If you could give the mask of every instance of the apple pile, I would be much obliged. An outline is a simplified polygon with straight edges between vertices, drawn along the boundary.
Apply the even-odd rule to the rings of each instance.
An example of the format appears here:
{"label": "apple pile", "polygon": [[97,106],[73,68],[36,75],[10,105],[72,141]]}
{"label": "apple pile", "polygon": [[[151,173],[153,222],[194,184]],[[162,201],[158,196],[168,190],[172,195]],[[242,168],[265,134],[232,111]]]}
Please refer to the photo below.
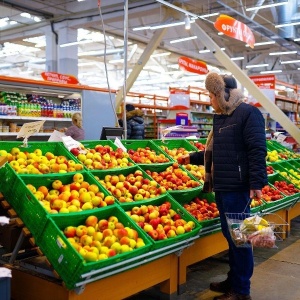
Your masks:
{"label": "apple pile", "polygon": [[134,164],[128,160],[129,154],[126,152],[122,150],[124,149],[118,148],[115,151],[110,145],[99,145],[94,146],[94,149],[90,149],[84,148],[84,154],[79,149],[75,148],[71,149],[71,151],[77,158],[87,169],[96,170],[104,170],[118,168],[125,168]]}
{"label": "apple pile", "polygon": [[149,170],[149,169],[144,171],[155,180],[160,186],[165,188],[167,190],[183,190],[193,188],[200,186],[200,182],[197,181],[191,178],[187,172],[180,168],[178,163],[173,163],[171,166],[167,167],[164,171],[158,172]]}
{"label": "apple pile", "polygon": [[99,219],[93,215],[91,215],[86,218],[85,223],[77,226],[68,226],[62,231],[70,243],[86,262],[93,262],[109,258],[145,246],[144,240],[139,235],[135,229],[126,226],[121,222],[120,222],[116,216],[111,216],[107,218]]}
{"label": "apple pile", "polygon": [[300,191],[299,189],[295,187],[295,185],[291,183],[287,183],[287,182],[283,180],[278,180],[280,181],[275,181],[273,185],[280,191],[286,195],[288,196],[290,195],[294,195],[295,193],[299,193]]}
{"label": "apple pile", "polygon": [[199,221],[209,220],[215,218],[219,217],[219,211],[215,202],[210,202],[206,199],[204,198],[202,199],[198,197],[196,197],[188,203],[185,203],[183,206],[187,211]]}
{"label": "apple pile", "polygon": [[178,158],[183,155],[189,154],[189,151],[182,147],[170,149],[166,146],[165,145],[161,145],[160,148],[164,151],[175,160],[177,161]]}
{"label": "apple pile", "polygon": [[171,161],[162,153],[155,153],[157,152],[149,147],[142,148],[140,147],[135,150],[134,149],[130,149],[126,152],[128,153],[130,158],[136,163],[146,164],[159,163],[163,163]]}
{"label": "apple pile", "polygon": [[159,186],[156,181],[148,179],[143,177],[143,172],[140,170],[135,170],[134,172],[127,175],[126,176],[122,174],[116,175],[106,175],[102,180],[98,176],[94,176],[102,185],[105,188],[116,198],[117,198],[120,203],[138,201],[156,197],[166,192],[165,188]]}
{"label": "apple pile", "polygon": [[31,152],[26,151],[22,152],[18,147],[14,147],[8,152],[5,150],[0,150],[0,156],[6,156],[11,167],[19,174],[39,174],[56,173],[60,173],[75,172],[83,169],[83,166],[79,163],[77,163],[73,160],[66,157],[62,155],[55,155],[49,151],[43,154],[42,150],[37,148]]}
{"label": "apple pile", "polygon": [[268,185],[266,185],[266,186],[262,188],[262,199],[266,201],[267,202],[276,201],[283,198],[283,197],[282,193],[279,190],[272,187]]}
{"label": "apple pile", "polygon": [[83,174],[79,173],[75,173],[73,176],[73,182],[64,185],[61,180],[58,179],[54,180],[49,188],[44,185],[37,187],[29,183],[26,186],[40,202],[47,212],[51,214],[58,213],[63,213],[78,212],[111,205],[115,203],[115,198],[111,195],[106,195],[99,189],[98,185],[91,183],[91,184],[84,180]]}
{"label": "apple pile", "polygon": [[203,144],[197,141],[190,141],[190,143],[194,146],[200,151],[204,151],[205,149],[205,144]]}
{"label": "apple pile", "polygon": [[[251,200],[250,207],[253,208],[260,206],[264,203],[262,199],[263,197],[264,199],[264,196],[262,196],[262,198],[253,197]],[[270,196],[265,196],[265,197],[269,197]]]}
{"label": "apple pile", "polygon": [[199,165],[187,164],[182,166],[187,170],[195,177],[200,181],[203,181],[205,176],[205,167],[203,165]]}
{"label": "apple pile", "polygon": [[162,240],[175,237],[184,233],[189,232],[195,228],[195,222],[183,220],[180,214],[179,214],[173,209],[170,201],[166,201],[160,205],[147,205],[135,206],[130,210],[125,212],[154,240]]}
{"label": "apple pile", "polygon": [[268,175],[273,174],[275,173],[273,172],[275,172],[273,167],[271,166],[267,166],[266,169]]}
{"label": "apple pile", "polygon": [[287,179],[293,184],[298,187],[300,187],[300,179],[298,179],[291,175],[287,172],[286,171],[282,171],[278,173],[280,174],[280,175],[286,179]]}

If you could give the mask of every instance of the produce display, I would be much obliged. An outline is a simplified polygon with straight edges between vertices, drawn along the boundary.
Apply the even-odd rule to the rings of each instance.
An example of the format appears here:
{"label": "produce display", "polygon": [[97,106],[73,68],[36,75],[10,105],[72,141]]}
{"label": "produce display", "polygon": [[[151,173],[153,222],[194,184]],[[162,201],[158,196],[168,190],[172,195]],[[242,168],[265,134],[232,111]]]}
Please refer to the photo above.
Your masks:
{"label": "produce display", "polygon": [[129,156],[135,163],[140,164],[164,163],[169,162],[171,161],[169,159],[165,154],[161,153],[157,153],[153,148],[152,150],[149,146],[144,148],[138,147],[136,150],[131,148],[126,152],[130,155]]}
{"label": "produce display", "polygon": [[152,239],[155,240],[162,240],[176,237],[185,233],[192,231],[195,227],[195,222],[191,221],[187,221],[183,219],[181,215],[175,211],[172,207],[171,202],[166,201],[160,205],[141,205],[140,207],[136,206],[132,207],[132,209],[126,212]]}
{"label": "produce display", "polygon": [[183,190],[198,187],[200,186],[200,182],[195,180],[185,171],[181,167],[180,168],[178,163],[173,163],[172,165],[168,166],[165,170],[161,171],[158,171],[147,169],[144,171],[155,180],[160,186],[165,188],[167,191],[172,190]]}
{"label": "produce display", "polygon": [[293,195],[297,193],[300,193],[300,191],[299,189],[295,187],[295,185],[284,180],[279,180],[281,181],[275,181],[273,184],[276,188],[284,194],[288,196]]}
{"label": "produce display", "polygon": [[280,190],[274,188],[269,185],[266,185],[266,186],[262,188],[262,199],[267,202],[274,201],[276,201],[283,198],[284,196],[280,191]]}
{"label": "produce display", "polygon": [[190,173],[201,182],[203,183],[205,175],[205,167],[203,165],[199,165],[187,164],[182,166],[190,172],[188,173]]}
{"label": "produce display", "polygon": [[275,170],[274,169],[271,165],[268,165],[266,168],[268,176],[269,175],[274,174]]}
{"label": "produce display", "polygon": [[13,147],[9,152],[5,150],[0,150],[0,156],[6,156],[9,163],[17,174],[39,174],[56,173],[60,173],[75,172],[83,169],[82,165],[72,159],[68,158],[64,155],[55,155],[53,152],[49,151],[43,153],[42,149],[37,148],[22,152],[19,147]]}
{"label": "produce display", "polygon": [[204,146],[206,145],[202,143],[197,141],[190,141],[191,145],[195,146],[199,151],[204,151],[206,146]]}
{"label": "produce display", "polygon": [[125,168],[134,164],[128,159],[129,154],[122,149],[118,148],[114,150],[110,145],[104,145],[98,144],[92,149],[87,148],[84,146],[82,146],[82,149],[74,148],[70,150],[72,154],[76,156],[79,161],[88,169],[93,170],[104,170],[118,168]]}
{"label": "produce display", "polygon": [[[278,173],[283,177],[287,179],[293,184],[298,187],[300,187],[300,177],[298,172],[292,170],[292,172],[282,171]],[[299,178],[297,178],[294,176],[295,172],[297,174]],[[288,174],[290,173],[293,174],[293,175]]]}
{"label": "produce display", "polygon": [[139,201],[156,197],[166,192],[165,188],[159,186],[157,182],[146,177],[142,170],[137,169],[133,171],[126,175],[122,174],[104,174],[102,178],[99,178],[99,176],[95,175],[96,180],[114,196],[120,203],[127,202]]}
{"label": "produce display", "polygon": [[108,218],[99,219],[94,215],[88,216],[83,224],[76,226],[66,226],[63,231],[69,242],[83,258],[87,262],[91,262],[105,259],[119,254],[128,252],[141,247],[145,246],[145,243],[136,230],[126,226],[118,220],[117,216],[111,216]]}
{"label": "produce display", "polygon": [[81,173],[75,173],[67,183],[63,183],[59,178],[51,181],[47,181],[48,185],[39,185],[36,187],[31,183],[26,184],[27,187],[42,205],[49,214],[79,212],[85,210],[89,210],[106,206],[111,205],[115,203],[115,199],[113,196],[103,192],[96,183],[86,181],[84,175]]}
{"label": "produce display", "polygon": [[190,153],[191,151],[186,150],[184,147],[175,148],[171,149],[164,145],[160,145],[160,148],[164,151],[175,160],[177,161],[180,156],[186,155]]}
{"label": "produce display", "polygon": [[278,161],[292,159],[299,158],[299,154],[295,153],[291,151],[286,150],[282,149],[284,150],[275,150],[267,151],[267,161],[273,163],[271,162],[276,162]]}

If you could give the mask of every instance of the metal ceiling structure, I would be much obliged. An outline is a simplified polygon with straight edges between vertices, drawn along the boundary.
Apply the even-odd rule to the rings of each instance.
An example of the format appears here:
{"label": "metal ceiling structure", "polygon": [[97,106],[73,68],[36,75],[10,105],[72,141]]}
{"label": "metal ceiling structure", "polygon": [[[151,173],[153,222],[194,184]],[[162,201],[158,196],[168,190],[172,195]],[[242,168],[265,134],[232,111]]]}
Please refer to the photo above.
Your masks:
{"label": "metal ceiling structure", "polygon": [[[178,57],[183,55],[206,62],[210,69],[224,69],[223,63],[216,58],[213,49],[206,53],[198,53],[206,47],[202,41],[200,27],[230,58],[245,57],[241,60],[236,60],[235,64],[248,75],[260,74],[261,71],[283,71],[275,74],[277,79],[291,84],[300,84],[300,62],[283,63],[300,59],[300,43],[293,40],[300,37],[298,25],[277,28],[276,25],[299,21],[298,0],[289,0],[287,5],[247,11],[247,8],[280,2],[288,2],[281,0],[189,0],[163,1],[178,7],[178,11],[155,0],[128,0],[128,74],[139,64],[144,51],[157,32],[152,26],[182,22],[184,25],[168,27],[149,59],[136,78],[131,90],[144,93],[167,94],[169,86],[185,87],[189,85],[202,87],[205,76],[184,72],[178,68]],[[81,83],[106,88],[107,84],[105,66],[107,67],[110,86],[115,90],[123,84],[124,66],[124,53],[119,53],[103,55],[104,49],[124,49],[124,1],[118,0],[46,0],[14,0],[10,1],[2,0],[0,4],[0,75],[17,76],[40,79],[40,73],[46,70],[46,52],[47,48],[45,36],[49,33],[55,35],[58,48],[63,41],[57,32],[61,26],[78,29],[78,38],[82,43],[72,47],[78,47],[78,77]],[[253,48],[246,47],[245,43],[224,35],[220,35],[213,25],[218,15],[205,17],[206,14],[226,14],[247,25],[253,32],[257,43],[274,41],[274,44],[258,45]],[[185,29],[184,20],[186,16],[180,9],[198,16],[189,30]],[[290,50],[293,54],[269,55],[276,51],[286,52]],[[194,39],[173,43],[174,39],[194,37]],[[252,68],[248,65],[264,64],[265,66]],[[104,32],[106,37],[106,43],[104,43]],[[143,30],[135,30],[143,26]],[[161,54],[166,56],[156,56]]]}

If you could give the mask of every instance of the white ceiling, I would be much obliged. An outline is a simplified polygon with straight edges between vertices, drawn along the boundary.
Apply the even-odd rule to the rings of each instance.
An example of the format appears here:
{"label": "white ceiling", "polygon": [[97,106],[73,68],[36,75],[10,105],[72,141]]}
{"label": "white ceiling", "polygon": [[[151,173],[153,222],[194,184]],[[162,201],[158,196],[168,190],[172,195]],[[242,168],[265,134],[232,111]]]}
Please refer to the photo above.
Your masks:
{"label": "white ceiling", "polygon": [[[124,84],[124,70],[129,74],[139,62],[145,48],[157,31],[149,29],[134,31],[136,27],[147,26],[184,21],[185,14],[164,5],[155,0],[128,0],[128,30],[124,30],[124,15],[125,1],[115,0],[100,0],[100,11],[97,0],[87,0],[79,2],[74,0],[14,0],[0,2],[0,19],[8,18],[6,27],[1,25],[6,19],[0,20],[0,42],[2,49],[0,53],[0,75],[15,76],[41,79],[40,73],[46,69],[46,46],[45,32],[56,34],[63,24],[78,29],[78,40],[87,40],[92,42],[69,47],[78,47],[78,76],[80,83],[107,88],[107,79],[112,89],[117,89]],[[276,24],[285,23],[298,20],[298,1],[290,0],[288,5],[262,9],[248,13],[245,9],[251,6],[283,1],[284,0],[240,0],[234,1],[204,0],[182,0],[180,1],[166,1],[185,11],[191,12],[199,16],[210,13],[226,14],[248,25],[254,33],[256,42],[275,41],[274,45],[257,46],[253,49],[246,47],[244,43],[223,35],[218,35],[218,31],[213,27],[217,17],[199,18],[191,25],[191,30],[186,30],[184,25],[168,28],[154,54],[171,52],[168,56],[151,57],[137,78],[131,90],[144,93],[168,94],[168,86],[203,86],[203,76],[181,71],[178,67],[178,57],[183,55],[206,62],[210,69],[223,69],[222,62],[218,61],[212,52],[204,54],[198,52],[206,47],[202,42],[199,27],[207,33],[219,47],[224,47],[226,54],[230,57],[244,56],[244,60],[234,61],[238,66],[250,75],[269,70],[283,70],[281,74],[276,74],[277,79],[286,82],[300,84],[299,63],[281,64],[282,61],[299,59],[300,50],[299,43],[292,41],[299,36],[299,26],[276,28]],[[128,37],[128,60],[127,71],[124,67],[124,55],[117,54],[104,56],[98,54],[105,49],[104,34],[106,35],[106,49],[122,49],[124,45],[124,35]],[[296,54],[277,56],[270,56],[269,52],[295,50]],[[172,44],[172,40],[196,35],[193,40]],[[246,65],[266,63],[269,66],[246,70]],[[31,18],[20,16],[22,12],[31,14]],[[58,48],[63,40],[58,34],[57,39]],[[91,51],[99,51],[93,55],[80,55]],[[119,58],[119,62],[111,62]],[[106,76],[106,68],[108,73],[108,80]],[[17,22],[11,25],[11,21]]]}

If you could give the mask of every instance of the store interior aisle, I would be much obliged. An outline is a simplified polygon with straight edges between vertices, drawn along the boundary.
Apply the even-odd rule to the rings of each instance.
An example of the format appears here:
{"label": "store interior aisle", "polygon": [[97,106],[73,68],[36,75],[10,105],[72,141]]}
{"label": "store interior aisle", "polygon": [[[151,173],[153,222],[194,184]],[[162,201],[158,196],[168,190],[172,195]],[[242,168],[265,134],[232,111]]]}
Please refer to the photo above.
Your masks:
{"label": "store interior aisle", "polygon": [[[268,249],[254,248],[254,257],[255,267],[252,279],[252,288],[251,295],[253,300],[300,300],[300,217],[292,219],[290,235],[283,241],[277,241],[278,248]],[[218,293],[213,292],[208,289],[210,282],[224,280],[228,269],[228,261],[227,252],[224,252],[188,267],[187,277],[186,292],[171,299],[174,300],[212,300]],[[151,300],[164,298],[159,293],[156,287],[131,297],[126,300]]]}

